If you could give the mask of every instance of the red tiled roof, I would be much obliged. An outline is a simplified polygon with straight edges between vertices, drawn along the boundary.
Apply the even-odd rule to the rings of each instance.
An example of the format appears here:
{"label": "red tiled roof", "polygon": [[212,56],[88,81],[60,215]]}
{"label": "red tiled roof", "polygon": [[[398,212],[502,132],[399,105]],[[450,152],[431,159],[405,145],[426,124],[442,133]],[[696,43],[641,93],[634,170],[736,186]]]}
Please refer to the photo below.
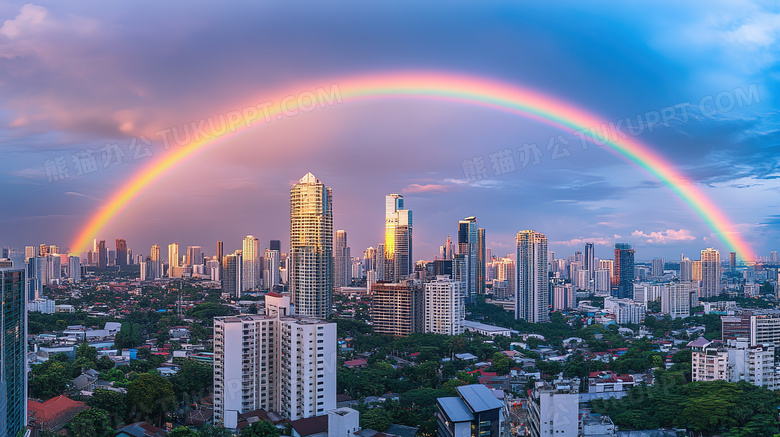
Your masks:
{"label": "red tiled roof", "polygon": [[291,422],[291,426],[301,437],[305,437],[314,434],[328,431],[328,415],[322,415],[308,418],[300,419]]}
{"label": "red tiled roof", "polygon": [[42,429],[51,430],[59,427],[70,421],[79,411],[90,408],[83,402],[75,401],[63,395],[61,395],[41,403],[33,400],[27,400],[28,414],[41,425]]}

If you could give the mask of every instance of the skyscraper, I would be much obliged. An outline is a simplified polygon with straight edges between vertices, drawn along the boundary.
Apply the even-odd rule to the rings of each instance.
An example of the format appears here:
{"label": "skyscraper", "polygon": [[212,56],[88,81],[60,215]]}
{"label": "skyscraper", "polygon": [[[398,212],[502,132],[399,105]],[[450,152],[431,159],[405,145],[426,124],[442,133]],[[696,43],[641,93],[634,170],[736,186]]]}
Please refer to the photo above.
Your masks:
{"label": "skyscraper", "polygon": [[720,293],[720,285],[721,271],[719,250],[708,248],[701,251],[701,282],[700,297],[704,298],[716,296]]}
{"label": "skyscraper", "polygon": [[261,284],[261,271],[260,256],[259,239],[251,235],[247,235],[243,240],[243,250],[242,254],[243,258],[242,275],[242,291],[246,291],[253,290]]}
{"label": "skyscraper", "polygon": [[518,233],[516,238],[517,248],[517,263],[516,267],[517,275],[517,293],[515,305],[515,318],[537,323],[549,321],[548,301],[549,297],[549,278],[547,258],[547,239],[545,235],[531,230],[523,230]]}
{"label": "skyscraper", "polygon": [[347,243],[347,232],[344,230],[337,230],[335,234],[334,243],[334,291],[336,291],[343,286],[348,286],[351,282],[351,262],[350,249]]}
{"label": "skyscraper", "polygon": [[274,250],[282,252],[281,251],[281,244],[280,240],[270,240],[270,242],[269,249],[273,251]]}
{"label": "skyscraper", "polygon": [[[455,261],[460,265],[457,268],[453,263],[453,269],[456,279],[466,283],[466,303],[471,303],[475,302],[478,289],[477,283],[478,279],[479,262],[478,257],[478,231],[476,223],[476,217],[471,216],[459,221],[458,228],[458,258],[463,258]],[[459,267],[463,267],[462,271]]]}
{"label": "skyscraper", "polygon": [[291,214],[290,247],[290,258],[288,266],[289,286],[293,303],[298,314],[320,318],[326,318],[330,312],[333,283],[333,231],[332,190],[321,182],[311,173],[308,173],[292,187],[290,195]]}
{"label": "skyscraper", "polygon": [[615,288],[613,295],[619,298],[630,298],[633,294],[634,264],[634,250],[630,244],[624,243],[616,243],[614,251],[614,270],[613,285]]}
{"label": "skyscraper", "polygon": [[115,265],[119,266],[123,266],[127,265],[127,257],[128,251],[127,247],[126,240],[122,239],[115,239],[116,247],[116,256]]}
{"label": "skyscraper", "polygon": [[280,266],[281,254],[278,249],[266,249],[263,260],[264,260],[264,270],[263,275],[264,287],[270,290],[273,290],[273,286],[281,284],[280,275]]}
{"label": "skyscraper", "polygon": [[485,229],[483,228],[478,228],[477,233],[477,245],[476,249],[477,251],[476,290],[477,294],[484,295],[485,293],[486,256]]}
{"label": "skyscraper", "polygon": [[374,332],[396,336],[407,336],[417,332],[423,332],[423,323],[425,319],[425,302],[423,288],[418,281],[406,280],[400,283],[377,283],[372,286],[372,292],[373,296],[371,310],[371,318]]}
{"label": "skyscraper", "polygon": [[585,249],[584,256],[583,261],[584,259],[583,269],[588,271],[591,278],[597,267],[595,263],[594,243],[585,243]]}
{"label": "skyscraper", "polygon": [[104,269],[107,267],[108,259],[108,254],[106,249],[105,240],[101,240],[98,242],[97,249],[98,258],[97,261],[97,269]]}
{"label": "skyscraper", "polygon": [[242,283],[242,255],[240,251],[236,251],[234,254],[230,254],[223,257],[221,278],[222,282],[222,291],[234,297],[240,297],[243,290]]}
{"label": "skyscraper", "polygon": [[26,344],[27,328],[25,321],[26,313],[25,304],[26,300],[25,291],[26,273],[24,268],[5,268],[0,270],[0,291],[2,298],[2,312],[0,316],[2,323],[3,340],[0,349],[0,361],[2,365],[0,384],[0,436],[16,436],[18,432],[24,430],[27,422],[27,412],[26,408],[27,400]]}
{"label": "skyscraper", "polygon": [[660,259],[653,259],[652,262],[652,268],[651,275],[655,277],[660,277],[664,275],[665,260],[662,258]]}
{"label": "skyscraper", "polygon": [[465,318],[464,294],[465,290],[465,283],[453,280],[445,276],[438,276],[435,281],[425,283],[425,303],[424,332],[429,333],[434,333],[446,335],[458,335],[463,333],[462,322]]}
{"label": "skyscraper", "polygon": [[681,256],[680,267],[680,271],[679,278],[681,282],[689,282],[693,280],[692,269],[692,263],[690,259],[684,256]]}
{"label": "skyscraper", "polygon": [[68,275],[74,283],[81,281],[81,271],[80,258],[77,256],[68,256]]}
{"label": "skyscraper", "polygon": [[201,246],[188,246],[187,250],[186,261],[187,265],[192,266],[199,265],[203,265],[203,255]]}
{"label": "skyscraper", "polygon": [[217,251],[216,256],[217,254],[217,259],[220,263],[221,264],[224,253],[223,241],[218,240],[217,243]]}
{"label": "skyscraper", "polygon": [[385,197],[385,242],[384,246],[385,256],[385,269],[384,280],[392,282],[397,282],[411,274],[414,270],[412,254],[412,211],[405,209],[403,196],[398,194],[391,194]]}
{"label": "skyscraper", "polygon": [[730,252],[729,261],[729,267],[731,272],[737,271],[736,270],[736,252]]}
{"label": "skyscraper", "polygon": [[168,245],[168,263],[169,267],[168,276],[170,277],[174,277],[174,271],[179,265],[179,248],[178,243],[172,243]]}
{"label": "skyscraper", "polygon": [[161,258],[160,247],[157,243],[151,247],[150,252],[149,272],[149,279],[158,279],[162,278],[163,274],[162,262]]}

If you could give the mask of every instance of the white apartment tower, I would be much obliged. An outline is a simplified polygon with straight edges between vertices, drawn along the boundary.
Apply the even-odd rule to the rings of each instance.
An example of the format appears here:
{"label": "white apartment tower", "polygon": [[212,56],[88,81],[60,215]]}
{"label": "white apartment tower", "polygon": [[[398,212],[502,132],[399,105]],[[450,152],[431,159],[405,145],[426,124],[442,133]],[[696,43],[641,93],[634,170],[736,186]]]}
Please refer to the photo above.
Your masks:
{"label": "white apartment tower", "polygon": [[261,284],[262,274],[259,244],[259,239],[252,235],[248,235],[243,240],[242,263],[242,287],[241,291],[249,291],[254,289]]}
{"label": "white apartment tower", "polygon": [[700,297],[704,298],[716,296],[720,293],[720,287],[721,269],[719,252],[716,249],[708,248],[701,251],[701,283]]}
{"label": "white apartment tower", "polygon": [[457,335],[463,333],[462,321],[465,317],[465,300],[466,286],[465,282],[455,281],[447,276],[437,276],[436,280],[425,284],[425,308],[424,331],[428,333],[434,333],[448,335]]}
{"label": "white apartment tower", "polygon": [[547,257],[547,239],[545,235],[531,230],[519,231],[516,238],[517,246],[517,278],[516,285],[517,289],[515,319],[521,319],[534,323],[549,322],[548,299],[549,279]]}
{"label": "white apartment tower", "polygon": [[[262,408],[268,411],[274,411],[292,420],[322,415],[336,408],[336,324],[319,319],[287,316],[280,311],[270,311],[266,314],[219,317],[214,319],[214,412],[215,422],[234,429],[237,414]],[[282,301],[289,303],[289,299],[276,295]],[[272,304],[268,309],[284,306]]]}

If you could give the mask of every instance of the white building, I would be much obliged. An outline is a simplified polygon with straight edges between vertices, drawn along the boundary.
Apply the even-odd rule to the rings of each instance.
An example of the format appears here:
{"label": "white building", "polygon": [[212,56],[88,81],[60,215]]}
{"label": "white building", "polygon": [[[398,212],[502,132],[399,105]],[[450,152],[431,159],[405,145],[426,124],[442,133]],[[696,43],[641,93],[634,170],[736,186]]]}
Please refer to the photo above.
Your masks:
{"label": "white building", "polygon": [[[553,310],[556,311],[574,308],[576,307],[576,292],[571,284],[560,284],[553,287]],[[585,270],[580,272],[586,272]]]}
{"label": "white building", "polygon": [[596,294],[600,296],[605,295],[609,295],[611,290],[611,277],[610,273],[608,269],[597,269],[594,274],[595,290]]}
{"label": "white building", "polygon": [[27,303],[28,311],[33,312],[40,312],[46,314],[51,314],[55,313],[55,301],[51,299],[37,299]]}
{"label": "white building", "polygon": [[68,275],[70,279],[74,282],[79,282],[81,279],[81,271],[80,258],[77,256],[68,256]]}
{"label": "white building", "polygon": [[452,280],[447,276],[437,276],[436,280],[425,284],[425,311],[424,332],[429,333],[435,333],[447,335],[457,335],[463,332],[462,322],[465,317],[465,299],[466,283]]}
{"label": "white building", "polygon": [[690,283],[670,283],[665,286],[661,295],[661,311],[667,314],[672,318],[685,318],[690,316],[690,299],[691,287]]}
{"label": "white building", "polygon": [[612,297],[609,297],[604,299],[604,309],[615,316],[615,322],[618,324],[640,324],[644,322],[646,310],[645,304],[640,302],[636,302],[630,299],[620,299]]}
{"label": "white building", "polygon": [[247,235],[243,240],[242,261],[242,286],[241,291],[250,291],[261,285],[262,273],[259,249],[259,239],[251,235]]}
{"label": "white building", "polygon": [[351,408],[346,407],[328,411],[328,437],[354,437],[360,429],[359,422],[359,412]]}
{"label": "white building", "polygon": [[774,345],[750,345],[747,338],[729,339],[726,345],[719,341],[709,341],[701,337],[687,345],[693,349],[692,358],[692,381],[706,381],[723,380],[732,382],[747,381],[752,384],[774,390],[778,389],[779,384],[775,374],[774,357]]}
{"label": "white building", "polygon": [[281,254],[279,250],[266,249],[264,257],[264,266],[263,279],[265,288],[272,290],[275,285],[279,285],[281,283],[280,278],[280,262]]}
{"label": "white building", "polygon": [[530,427],[531,435],[535,437],[551,436],[572,437],[577,437],[579,430],[579,379],[571,380],[557,380],[552,383],[544,381],[536,382],[534,389],[529,392],[528,410],[529,414],[528,420]]}
{"label": "white building", "polygon": [[267,314],[215,318],[214,333],[214,421],[230,428],[235,428],[237,414],[262,408],[268,411],[274,411],[292,420],[322,415],[336,408],[336,324],[313,318],[287,316],[284,303],[289,303],[289,297],[266,297]]}

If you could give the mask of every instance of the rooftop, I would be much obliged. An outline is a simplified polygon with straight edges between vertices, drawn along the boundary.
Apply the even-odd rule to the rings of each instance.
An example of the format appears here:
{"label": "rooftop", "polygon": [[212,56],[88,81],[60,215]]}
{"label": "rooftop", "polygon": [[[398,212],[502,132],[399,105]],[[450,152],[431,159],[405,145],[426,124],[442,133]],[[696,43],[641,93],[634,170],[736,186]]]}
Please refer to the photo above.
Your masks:
{"label": "rooftop", "polygon": [[468,385],[457,387],[458,392],[463,399],[474,412],[481,412],[501,408],[503,405],[501,401],[497,399],[490,389],[484,385],[472,384],[473,385]]}
{"label": "rooftop", "polygon": [[474,416],[460,397],[445,397],[443,398],[437,398],[437,401],[446,415],[454,422],[466,422],[474,420]]}

